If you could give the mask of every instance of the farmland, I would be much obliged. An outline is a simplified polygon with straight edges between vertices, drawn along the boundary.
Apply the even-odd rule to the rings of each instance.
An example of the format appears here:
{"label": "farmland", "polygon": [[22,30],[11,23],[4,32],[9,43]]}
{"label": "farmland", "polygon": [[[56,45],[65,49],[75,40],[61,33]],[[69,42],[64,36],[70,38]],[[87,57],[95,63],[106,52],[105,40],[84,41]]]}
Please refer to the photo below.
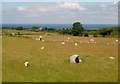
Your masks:
{"label": "farmland", "polygon": [[[2,67],[3,73],[2,71],[3,76],[2,81],[5,82],[117,82],[118,80],[118,45],[115,40],[119,38],[94,37],[84,37],[65,35],[60,35],[55,33],[51,34],[47,34],[41,33],[39,35],[38,31],[37,33],[31,35],[13,36],[6,35],[2,37],[2,59],[3,63]],[[78,54],[82,61],[82,62],[77,64],[73,64],[69,63],[69,59],[72,54]],[[38,38],[40,35],[43,36],[44,41],[39,41],[34,39],[34,38]],[[27,60],[28,60],[30,65],[29,67],[25,67],[23,63]],[[89,43],[89,39],[94,39],[95,43]],[[11,32],[15,32],[13,33],[19,32],[14,30],[9,30],[10,33]],[[78,44],[76,47],[74,44],[75,40],[76,42],[77,40]],[[22,33],[32,33],[23,30]],[[64,45],[61,44],[61,41],[65,41]],[[108,57],[113,57],[116,59],[111,59]],[[42,51],[41,47],[45,47]],[[9,31],[8,30],[4,30],[7,31]],[[70,38],[69,40],[67,39]]]}

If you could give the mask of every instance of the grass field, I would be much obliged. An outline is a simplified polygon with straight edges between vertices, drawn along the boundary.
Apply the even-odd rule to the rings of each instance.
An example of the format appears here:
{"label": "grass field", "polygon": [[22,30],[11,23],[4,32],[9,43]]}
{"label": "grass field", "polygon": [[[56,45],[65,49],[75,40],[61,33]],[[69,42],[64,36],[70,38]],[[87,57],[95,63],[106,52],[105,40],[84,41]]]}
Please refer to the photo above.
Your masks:
{"label": "grass field", "polygon": [[[0,36],[0,84],[2,81],[2,38]],[[2,32],[2,28],[0,28],[0,34]]]}
{"label": "grass field", "polygon": [[0,84],[2,81],[2,39],[0,37]]}
{"label": "grass field", "polygon": [[[17,37],[3,36],[2,39],[2,47],[3,45],[2,53],[3,57],[2,58],[3,64],[2,66],[3,70],[2,75],[3,73],[3,82],[117,82],[118,80],[118,46],[114,43],[117,38],[99,38],[101,37],[96,38],[90,37],[86,38],[82,37],[65,36],[53,34],[54,35],[43,35],[44,42],[35,40],[36,39],[30,39],[21,37]],[[78,54],[82,61],[81,63],[77,64],[73,64],[69,63],[69,59],[72,54]],[[64,45],[61,44],[60,40],[67,40],[68,37],[70,37],[70,40]],[[30,66],[25,68],[24,64],[25,60],[29,60]],[[97,42],[95,43],[87,43],[88,39],[93,39]],[[78,43],[78,46],[75,46],[73,41],[80,41],[83,43]],[[39,37],[39,35],[29,35],[29,37]],[[109,57],[113,57],[116,59],[109,59]],[[46,49],[41,50],[41,47],[43,47]]]}

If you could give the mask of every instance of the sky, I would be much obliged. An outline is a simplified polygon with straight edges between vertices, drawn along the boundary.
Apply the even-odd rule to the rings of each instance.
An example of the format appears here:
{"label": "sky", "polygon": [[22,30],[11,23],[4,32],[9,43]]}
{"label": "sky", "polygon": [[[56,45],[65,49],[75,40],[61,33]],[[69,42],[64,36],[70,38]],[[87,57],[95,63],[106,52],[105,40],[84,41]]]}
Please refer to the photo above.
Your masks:
{"label": "sky", "polygon": [[8,2],[3,1],[2,4],[2,10],[0,10],[2,13],[2,23],[5,24],[70,24],[74,22],[78,21],[84,24],[117,24],[118,22],[118,5],[113,2],[76,2],[78,1],[74,2],[34,2],[36,1],[32,2]]}

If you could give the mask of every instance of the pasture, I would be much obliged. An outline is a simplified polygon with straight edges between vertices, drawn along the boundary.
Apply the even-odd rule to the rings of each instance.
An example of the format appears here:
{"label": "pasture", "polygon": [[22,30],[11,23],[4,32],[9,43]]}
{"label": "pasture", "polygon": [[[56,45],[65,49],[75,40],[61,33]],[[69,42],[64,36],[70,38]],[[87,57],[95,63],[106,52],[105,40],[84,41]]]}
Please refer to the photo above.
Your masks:
{"label": "pasture", "polygon": [[[2,81],[2,37],[0,35],[0,84]],[[0,27],[0,34],[2,30]]]}
{"label": "pasture", "polygon": [[[46,35],[42,34],[44,41],[39,41],[31,38],[34,38],[41,36],[39,35],[25,35],[21,37],[15,36],[3,36],[2,39],[2,67],[3,73],[2,71],[3,76],[2,81],[5,82],[117,82],[118,80],[118,45],[115,40],[118,38],[113,38],[89,37],[67,36],[65,36],[56,34]],[[69,59],[72,54],[78,54],[82,61],[82,62],[77,64],[73,64],[69,63]],[[29,67],[25,67],[23,63],[27,60],[28,60],[30,65]],[[89,39],[94,39],[96,43],[89,43]],[[77,41],[79,45],[75,46],[73,43]],[[63,46],[61,43],[63,40],[65,43]],[[116,59],[111,59],[108,57],[113,57]],[[42,50],[41,47],[45,47]],[[27,37],[25,36],[30,37],[30,38],[25,38]]]}

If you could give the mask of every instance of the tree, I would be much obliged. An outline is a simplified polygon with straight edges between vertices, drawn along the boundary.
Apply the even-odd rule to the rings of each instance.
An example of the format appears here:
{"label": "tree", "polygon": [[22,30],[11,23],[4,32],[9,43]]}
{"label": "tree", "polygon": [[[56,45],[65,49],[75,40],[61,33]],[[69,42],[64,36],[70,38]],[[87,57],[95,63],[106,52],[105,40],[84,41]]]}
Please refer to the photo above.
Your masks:
{"label": "tree", "polygon": [[35,26],[33,26],[32,29],[39,29],[39,27]]}
{"label": "tree", "polygon": [[21,30],[25,29],[21,26],[19,26],[15,28],[17,29],[15,30]]}
{"label": "tree", "polygon": [[33,26],[31,30],[33,31],[37,31],[35,32],[39,31],[39,27],[35,26]]}
{"label": "tree", "polygon": [[107,32],[107,28],[101,28],[103,29],[99,29],[99,34],[103,36],[104,38],[105,36],[105,35],[109,34]]}
{"label": "tree", "polygon": [[79,22],[75,22],[74,24],[73,22],[72,32],[73,36],[77,36],[81,34],[82,34],[83,28],[82,24]]}

